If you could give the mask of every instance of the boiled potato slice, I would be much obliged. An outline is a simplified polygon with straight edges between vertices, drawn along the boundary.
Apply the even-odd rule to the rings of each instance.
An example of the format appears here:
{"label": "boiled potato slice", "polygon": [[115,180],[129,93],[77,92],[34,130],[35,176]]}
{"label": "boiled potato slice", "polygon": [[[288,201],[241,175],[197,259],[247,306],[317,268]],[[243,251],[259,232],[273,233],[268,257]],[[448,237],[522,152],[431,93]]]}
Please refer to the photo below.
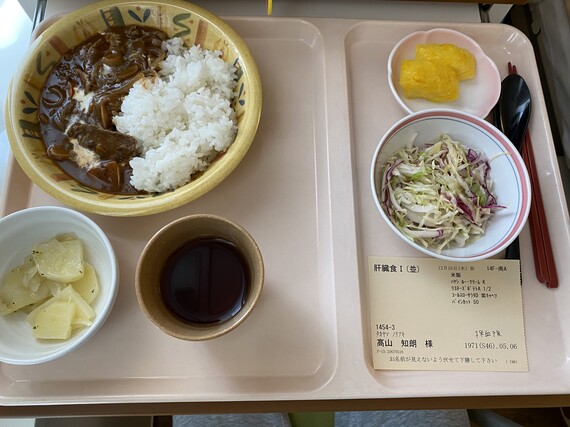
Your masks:
{"label": "boiled potato slice", "polygon": [[57,297],[51,297],[51,298],[44,302],[38,306],[27,315],[26,320],[32,325],[34,325],[35,319],[38,313],[43,310],[50,306],[52,304],[57,301]]}
{"label": "boiled potato slice", "polygon": [[46,307],[40,310],[36,315],[32,324],[33,334],[36,338],[43,339],[58,339],[62,340],[71,338],[72,328],[72,322],[75,316],[76,308],[74,302],[59,301],[55,301]]}
{"label": "boiled potato slice", "polygon": [[[49,280],[42,279],[42,284],[48,288],[50,292],[50,297],[59,295],[59,293],[69,285],[67,284],[57,282]],[[24,307],[19,310],[27,314],[31,313],[34,310],[42,304],[48,300],[46,299],[34,304]]]}
{"label": "boiled potato slice", "polygon": [[66,301],[70,301],[76,304],[76,311],[73,323],[77,324],[81,324],[90,325],[95,316],[95,313],[92,307],[82,298],[80,294],[76,292],[74,288],[71,285],[66,288],[57,296],[58,300]]}
{"label": "boiled potato slice", "polygon": [[57,235],[56,238],[59,242],[69,241],[73,240],[77,240],[77,238],[75,234],[73,233],[62,233],[64,234]]}
{"label": "boiled potato slice", "polygon": [[7,304],[0,300],[0,315],[4,315],[12,313],[12,311],[10,311],[10,309]]}
{"label": "boiled potato slice", "polygon": [[25,271],[23,278],[23,286],[30,288],[34,291],[37,291],[43,280],[38,271],[32,256],[31,255],[26,257],[24,261],[21,265],[17,267]]}
{"label": "boiled potato slice", "polygon": [[83,251],[83,247],[81,241],[77,240],[72,240],[60,242],[52,238],[49,242],[35,246],[32,251],[33,258],[36,265],[41,276],[47,279],[65,283],[73,282],[82,278],[84,274]]}
{"label": "boiled potato slice", "polygon": [[5,315],[18,310],[23,307],[45,300],[51,295],[48,287],[42,284],[35,290],[29,287],[23,286],[24,278],[29,270],[29,265],[23,264],[14,268],[5,275],[0,291],[0,314]]}
{"label": "boiled potato slice", "polygon": [[43,300],[33,304],[29,305],[21,308],[19,311],[24,313],[27,314],[31,313],[33,311],[41,305],[45,303],[48,300]]}
{"label": "boiled potato slice", "polygon": [[20,266],[14,268],[3,277],[0,289],[0,315],[8,314],[19,310],[27,314],[26,320],[32,325],[34,336],[41,339],[69,339],[74,329],[92,325],[95,313],[90,303],[94,301],[100,291],[96,272],[92,266],[83,260],[83,244],[72,234],[68,233],[56,237],[45,243],[36,245],[32,250],[32,254],[26,258]]}
{"label": "boiled potato slice", "polygon": [[31,312],[27,317],[28,322],[33,325],[36,323],[36,316],[52,304],[59,302],[63,302],[73,304],[75,305],[75,312],[72,321],[73,324],[78,326],[91,325],[96,313],[86,301],[75,291],[71,285],[69,285],[58,294],[59,295],[54,296]]}
{"label": "boiled potato slice", "polygon": [[72,283],[73,287],[82,298],[89,304],[93,302],[97,296],[99,292],[99,286],[97,276],[95,270],[91,265],[84,261],[84,277]]}

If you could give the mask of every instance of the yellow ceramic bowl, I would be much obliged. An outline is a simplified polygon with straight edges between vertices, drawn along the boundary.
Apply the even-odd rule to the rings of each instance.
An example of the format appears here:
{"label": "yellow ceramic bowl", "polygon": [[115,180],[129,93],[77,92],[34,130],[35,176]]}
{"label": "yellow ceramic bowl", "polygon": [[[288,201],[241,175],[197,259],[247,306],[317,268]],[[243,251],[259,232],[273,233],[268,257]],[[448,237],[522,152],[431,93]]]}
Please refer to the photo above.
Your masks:
{"label": "yellow ceramic bowl", "polygon": [[[33,182],[49,195],[76,209],[111,216],[131,216],[153,214],[177,207],[197,198],[211,190],[223,180],[235,169],[247,152],[256,133],[261,113],[262,93],[259,72],[247,46],[237,33],[225,22],[211,13],[190,3],[176,0],[162,1],[143,0],[139,1],[113,1],[98,2],[65,16],[53,24],[34,41],[25,59],[11,84],[6,104],[6,118],[8,137],[14,155],[20,166]],[[205,172],[184,186],[164,194],[116,195],[95,191],[80,184],[68,176],[47,156],[39,129],[37,109],[41,89],[53,66],[65,52],[107,27],[133,24],[158,28],[164,31],[171,37],[176,36],[183,37],[187,45],[200,44],[203,48],[222,51],[224,60],[235,64],[238,76],[237,95],[233,102],[239,128],[235,140],[225,154],[218,157]]]}

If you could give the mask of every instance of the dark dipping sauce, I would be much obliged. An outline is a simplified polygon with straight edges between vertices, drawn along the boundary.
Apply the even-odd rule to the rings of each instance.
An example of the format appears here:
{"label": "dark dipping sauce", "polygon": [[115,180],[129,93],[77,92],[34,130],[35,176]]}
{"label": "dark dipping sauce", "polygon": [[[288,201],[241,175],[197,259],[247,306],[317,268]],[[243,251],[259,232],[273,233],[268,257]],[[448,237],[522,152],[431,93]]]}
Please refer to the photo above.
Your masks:
{"label": "dark dipping sauce", "polygon": [[[136,81],[146,76],[155,76],[158,64],[167,55],[161,47],[167,35],[160,30],[144,27],[128,26],[111,28],[90,38],[82,44],[65,54],[52,70],[41,92],[39,111],[39,119],[41,132],[48,156],[58,164],[64,172],[87,187],[100,191],[118,194],[137,194],[142,193],[130,185],[132,170],[128,162],[136,153],[136,139],[118,132],[112,121],[112,117],[119,114],[122,101]],[[95,153],[97,161],[85,163],[86,150]],[[79,98],[86,95],[92,97],[87,108],[83,108]],[[74,149],[74,144],[81,146]]]}
{"label": "dark dipping sauce", "polygon": [[160,289],[162,298],[168,310],[183,321],[196,324],[211,324],[220,323],[228,320],[236,314],[244,305],[249,292],[250,273],[244,257],[234,244],[224,239],[212,237],[203,237],[185,244],[168,258],[162,270],[160,281]]}

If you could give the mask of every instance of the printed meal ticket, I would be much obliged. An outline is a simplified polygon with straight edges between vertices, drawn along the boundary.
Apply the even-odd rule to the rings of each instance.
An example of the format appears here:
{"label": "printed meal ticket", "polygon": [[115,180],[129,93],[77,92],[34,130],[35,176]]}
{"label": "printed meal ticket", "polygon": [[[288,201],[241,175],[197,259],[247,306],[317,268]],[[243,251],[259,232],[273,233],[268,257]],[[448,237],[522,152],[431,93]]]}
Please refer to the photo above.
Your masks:
{"label": "printed meal ticket", "polygon": [[520,260],[487,260],[469,263],[448,262],[432,258],[395,258],[370,256],[368,260],[372,347],[374,368],[381,370],[450,370],[473,371],[528,371],[522,304]]}

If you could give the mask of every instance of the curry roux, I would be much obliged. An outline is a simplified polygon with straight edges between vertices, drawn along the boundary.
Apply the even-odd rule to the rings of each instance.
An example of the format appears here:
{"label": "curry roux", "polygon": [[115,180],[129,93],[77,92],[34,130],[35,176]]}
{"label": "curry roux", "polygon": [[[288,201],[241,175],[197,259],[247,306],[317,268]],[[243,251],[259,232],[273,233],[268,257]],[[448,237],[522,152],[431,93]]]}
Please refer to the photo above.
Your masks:
{"label": "curry roux", "polygon": [[122,100],[136,81],[144,77],[156,75],[159,64],[167,54],[161,47],[167,35],[160,30],[135,26],[111,28],[90,38],[82,44],[65,54],[52,70],[41,92],[39,115],[41,131],[48,156],[54,161],[70,176],[87,187],[100,191],[119,194],[136,194],[141,193],[129,184],[132,171],[128,161],[136,154],[136,139],[117,131],[111,119],[120,112]]}

